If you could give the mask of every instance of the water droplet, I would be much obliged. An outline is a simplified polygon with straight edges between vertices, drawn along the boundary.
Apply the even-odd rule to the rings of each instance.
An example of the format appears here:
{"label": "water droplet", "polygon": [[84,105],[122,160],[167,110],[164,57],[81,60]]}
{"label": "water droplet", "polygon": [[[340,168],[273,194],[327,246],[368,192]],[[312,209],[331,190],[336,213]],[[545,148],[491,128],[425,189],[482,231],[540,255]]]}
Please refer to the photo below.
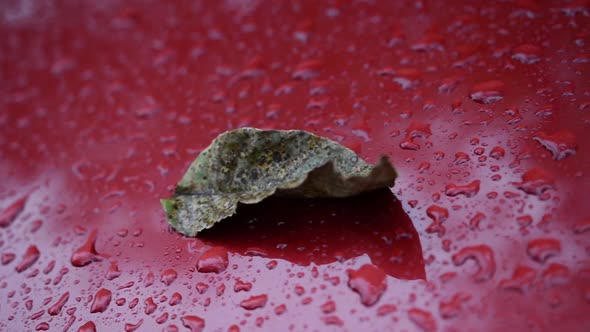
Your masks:
{"label": "water droplet", "polygon": [[576,234],[582,234],[587,232],[590,231],[590,218],[585,218],[575,223],[573,227],[573,232]]}
{"label": "water droplet", "polygon": [[275,260],[270,260],[266,265],[267,269],[272,270],[278,265],[278,262]]}
{"label": "water droplet", "polygon": [[205,292],[209,287],[207,284],[200,282],[196,284],[196,288],[199,293],[200,294],[204,294]]}
{"label": "water droplet", "polygon": [[334,312],[336,309],[336,305],[334,301],[330,300],[320,306],[321,311],[325,314],[329,314]]}
{"label": "water droplet", "polygon": [[109,289],[102,288],[97,291],[95,295],[92,303],[90,312],[93,313],[101,313],[105,311],[108,307],[110,303],[112,295],[112,293]]}
{"label": "water droplet", "polygon": [[278,315],[282,315],[286,310],[286,305],[284,304],[283,304],[276,306],[274,309],[275,314]]}
{"label": "water droplet", "polygon": [[151,314],[157,309],[157,305],[154,301],[152,297],[148,297],[144,302],[145,308],[144,306],[144,311],[146,315],[150,315]]}
{"label": "water droplet", "polygon": [[211,273],[209,272],[219,273],[223,272],[227,267],[229,262],[228,259],[228,254],[226,249],[222,247],[212,247],[205,252],[199,258],[197,262],[197,271],[204,273]]}
{"label": "water droplet", "polygon": [[484,104],[488,104],[496,102],[504,98],[504,90],[505,84],[501,81],[495,80],[491,80],[474,85],[471,90],[469,97],[474,101],[478,103]]}
{"label": "water droplet", "polygon": [[455,77],[444,78],[438,88],[438,92],[441,93],[447,94],[451,94],[456,88],[463,80],[463,78],[462,77],[454,76]]}
{"label": "water droplet", "polygon": [[457,165],[463,164],[469,161],[470,161],[470,159],[469,155],[463,152],[458,152],[455,154],[455,158],[454,163]]}
{"label": "water droplet", "polygon": [[16,271],[20,273],[24,271],[34,264],[39,258],[40,256],[40,252],[38,248],[34,245],[30,245],[22,257],[20,262],[15,268]]}
{"label": "water droplet", "polygon": [[530,258],[535,261],[540,263],[544,263],[550,258],[556,256],[561,253],[561,245],[560,241],[555,239],[549,238],[542,238],[536,239],[530,241],[527,245],[526,251]]}
{"label": "water droplet", "polygon": [[443,224],[448,218],[449,214],[448,209],[441,207],[437,205],[432,205],[427,208],[426,212],[427,216],[434,221],[427,227],[426,232],[431,233],[436,233],[440,236],[444,235],[446,230]]}
{"label": "water droplet", "polygon": [[205,321],[201,318],[197,316],[193,316],[189,315],[181,318],[182,323],[184,327],[188,328],[191,332],[201,332],[205,327]]}
{"label": "water droplet", "polygon": [[490,151],[489,155],[490,157],[495,159],[498,160],[504,157],[505,155],[505,151],[502,147],[496,146]]}
{"label": "water droplet", "polygon": [[435,32],[428,32],[423,38],[413,43],[410,47],[413,50],[419,52],[428,52],[436,50],[440,51],[444,50],[443,43],[445,38],[439,34]]}
{"label": "water droplet", "polygon": [[524,265],[520,265],[515,269],[511,278],[503,280],[499,283],[500,288],[508,290],[514,290],[523,293],[527,292],[536,277],[537,273],[533,268]]}
{"label": "water droplet", "polygon": [[66,292],[61,296],[55,304],[48,309],[48,313],[53,316],[58,315],[61,311],[64,305],[65,305],[69,298],[69,292]]}
{"label": "water droplet", "polygon": [[248,310],[252,310],[264,307],[266,304],[268,300],[268,296],[264,294],[261,295],[253,296],[252,296],[240,302],[240,306]]}
{"label": "water droplet", "polygon": [[361,299],[361,303],[366,306],[371,306],[377,303],[380,298],[387,288],[386,275],[384,271],[371,264],[365,264],[357,270],[349,269],[347,272],[349,278],[347,283],[348,287],[359,294]]}
{"label": "water droplet", "polygon": [[552,175],[548,172],[540,168],[533,168],[522,175],[522,182],[518,183],[514,183],[517,187],[528,194],[539,195],[543,194],[546,190],[554,188],[554,179]]}
{"label": "water droplet", "polygon": [[446,301],[441,301],[439,304],[439,309],[441,316],[445,319],[449,319],[454,317],[458,315],[462,310],[462,306],[463,302],[467,301],[472,297],[468,294],[462,293],[456,293],[450,300]]}
{"label": "water droplet", "polygon": [[78,332],[96,332],[96,328],[95,324],[91,321],[89,321],[79,327]]}
{"label": "water droplet", "polygon": [[120,271],[118,266],[116,262],[111,262],[109,267],[105,275],[105,278],[108,280],[112,280],[120,276],[121,275],[121,271]]}
{"label": "water droplet", "polygon": [[547,268],[542,274],[545,284],[551,287],[556,286],[566,285],[569,281],[570,276],[570,272],[568,267],[562,264],[555,263],[551,263]]}
{"label": "water droplet", "polygon": [[174,292],[176,293],[173,293],[169,301],[169,305],[172,306],[174,306],[182,302],[182,296],[178,292]]}
{"label": "water droplet", "polygon": [[384,316],[388,315],[396,311],[397,311],[397,307],[395,305],[391,304],[383,304],[377,308],[377,316],[381,317]]}
{"label": "water droplet", "polygon": [[133,324],[134,323],[126,323],[124,327],[125,331],[128,332],[132,332],[137,330],[143,323],[143,319],[140,319],[137,323]]}
{"label": "water droplet", "polygon": [[486,281],[492,278],[495,272],[496,266],[493,251],[488,245],[477,245],[475,246],[469,246],[462,249],[457,253],[452,256],[453,263],[458,266],[462,265],[469,259],[473,259],[477,264],[479,268],[477,272],[473,275],[473,279],[477,282],[481,282]]}
{"label": "water droplet", "polygon": [[245,291],[247,292],[248,290],[249,292],[252,287],[252,283],[248,282],[244,282],[238,279],[235,284],[234,287],[234,291],[236,292]]}
{"label": "water droplet", "polygon": [[157,318],[156,321],[157,324],[161,324],[165,323],[168,319],[169,314],[166,312],[165,312]]}
{"label": "water droplet", "polygon": [[322,317],[322,321],[327,325],[331,325],[340,326],[340,327],[344,325],[344,322],[338,316],[334,315],[328,315],[330,316],[326,316]]}
{"label": "water droplet", "polygon": [[420,71],[416,69],[412,68],[404,68],[396,71],[392,80],[396,83],[399,84],[402,89],[406,90],[415,88],[419,83],[422,75]]}
{"label": "water droplet", "polygon": [[550,135],[541,132],[537,134],[532,138],[540,144],[545,148],[550,151],[554,160],[561,160],[566,158],[567,156],[576,154],[577,145],[575,137],[571,132],[567,131],[560,131]]}
{"label": "water droplet", "polygon": [[170,286],[177,278],[178,274],[177,273],[174,269],[168,269],[164,271],[163,271],[161,276],[160,281],[166,285],[166,286]]}
{"label": "water droplet", "polygon": [[1,256],[0,261],[2,265],[6,265],[10,264],[15,258],[17,256],[13,253],[3,253]]}
{"label": "water droplet", "polygon": [[475,180],[465,185],[448,184],[445,188],[445,195],[453,197],[459,195],[464,195],[467,197],[473,197],[479,192],[481,180]]}
{"label": "water droplet", "polygon": [[89,264],[94,261],[101,260],[95,248],[95,243],[97,235],[97,231],[93,230],[89,235],[87,240],[84,245],[83,245],[76,250],[71,257],[71,262],[73,266],[77,267],[81,267]]}
{"label": "water droplet", "polygon": [[222,296],[224,294],[225,288],[226,288],[224,283],[222,283],[218,285],[216,289],[216,295],[218,296]]}
{"label": "water droplet", "polygon": [[46,331],[50,329],[50,327],[49,323],[45,322],[40,322],[35,328],[36,331]]}
{"label": "water droplet", "polygon": [[417,122],[412,122],[407,128],[405,132],[405,136],[404,140],[400,144],[400,148],[407,150],[418,150],[421,146],[414,140],[417,138],[426,138],[432,135],[431,129],[430,128],[430,124],[428,124]]}
{"label": "water droplet", "polygon": [[513,52],[512,58],[519,61],[524,64],[532,64],[540,61],[541,48],[537,46],[530,44],[523,44],[514,49],[514,54]]}
{"label": "water droplet", "polygon": [[45,274],[48,274],[54,269],[55,265],[55,260],[51,260],[43,270],[44,275]]}
{"label": "water droplet", "polygon": [[135,299],[132,299],[129,303],[128,307],[129,309],[133,309],[139,302],[139,299],[137,298],[133,298]]}
{"label": "water droplet", "polygon": [[5,228],[11,225],[24,209],[28,198],[28,196],[25,196],[15,201],[3,210],[0,213],[0,227]]}
{"label": "water droplet", "polygon": [[152,272],[148,272],[146,275],[144,282],[144,287],[148,287],[152,285],[153,285],[155,278],[153,273]]}
{"label": "water droplet", "polygon": [[171,324],[166,327],[166,332],[178,332],[179,330],[177,326],[173,324]]}
{"label": "water droplet", "polygon": [[418,308],[413,308],[408,311],[408,318],[420,329],[425,332],[431,332],[436,331],[437,327],[436,321],[433,315],[428,311],[423,310]]}
{"label": "water droplet", "polygon": [[297,65],[294,71],[293,70],[292,78],[298,80],[307,80],[316,77],[323,66],[323,62],[318,60],[310,60],[301,63]]}

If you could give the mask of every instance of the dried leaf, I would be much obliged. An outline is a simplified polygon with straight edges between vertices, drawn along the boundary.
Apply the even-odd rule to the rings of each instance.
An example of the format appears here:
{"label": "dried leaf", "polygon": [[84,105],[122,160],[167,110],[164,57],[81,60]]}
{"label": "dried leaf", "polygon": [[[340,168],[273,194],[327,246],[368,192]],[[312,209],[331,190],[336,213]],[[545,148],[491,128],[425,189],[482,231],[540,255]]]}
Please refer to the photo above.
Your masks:
{"label": "dried leaf", "polygon": [[217,222],[234,214],[239,203],[246,204],[255,204],[272,195],[313,198],[324,197],[347,197],[385,187],[393,186],[397,174],[385,155],[373,166],[363,161],[351,150],[331,140],[301,130],[261,130],[253,128],[242,128],[223,133],[214,140],[211,145],[201,152],[176,187],[174,195],[170,198],[161,200],[169,223],[179,232],[188,236],[194,236],[201,231],[211,227]]}

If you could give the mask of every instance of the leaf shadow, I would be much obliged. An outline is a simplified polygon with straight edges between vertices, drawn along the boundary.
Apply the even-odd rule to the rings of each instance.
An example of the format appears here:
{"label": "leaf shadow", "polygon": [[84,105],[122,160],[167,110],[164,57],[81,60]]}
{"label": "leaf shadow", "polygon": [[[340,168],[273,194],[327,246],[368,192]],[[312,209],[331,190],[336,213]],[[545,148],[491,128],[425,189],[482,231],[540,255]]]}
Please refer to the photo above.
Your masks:
{"label": "leaf shadow", "polygon": [[210,244],[223,246],[230,251],[243,255],[253,255],[283,259],[298,265],[307,266],[313,263],[320,265],[347,260],[367,253],[372,263],[394,278],[407,280],[425,279],[425,268],[419,236],[410,219],[403,209],[399,200],[389,190],[386,189],[349,198],[301,199],[271,197],[258,204],[239,206],[237,214],[219,223],[213,228],[199,234],[200,239]]}

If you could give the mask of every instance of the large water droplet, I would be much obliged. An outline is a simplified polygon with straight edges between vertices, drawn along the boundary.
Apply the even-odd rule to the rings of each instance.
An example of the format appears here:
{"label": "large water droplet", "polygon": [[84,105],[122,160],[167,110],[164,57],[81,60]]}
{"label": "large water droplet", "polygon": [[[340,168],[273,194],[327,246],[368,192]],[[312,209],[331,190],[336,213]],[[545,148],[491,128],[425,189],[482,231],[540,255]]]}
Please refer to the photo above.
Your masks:
{"label": "large water droplet", "polygon": [[80,267],[87,265],[94,261],[100,260],[101,259],[98,254],[95,248],[95,243],[97,235],[97,231],[93,230],[89,235],[87,240],[84,245],[83,245],[76,250],[71,257],[71,262],[73,266]]}
{"label": "large water droplet", "polygon": [[556,256],[561,253],[561,244],[559,240],[550,238],[542,238],[536,239],[530,241],[527,245],[526,251],[530,258],[536,262],[543,263],[552,257]]}
{"label": "large water droplet", "polygon": [[184,327],[188,328],[191,332],[201,332],[205,327],[205,321],[201,318],[197,316],[188,315],[181,318],[182,323]]}
{"label": "large water droplet", "polygon": [[157,309],[157,305],[154,301],[152,297],[148,297],[144,302],[145,308],[144,306],[144,311],[146,315],[150,315],[151,314]]}
{"label": "large water droplet", "polygon": [[93,313],[100,313],[105,311],[108,307],[110,303],[112,295],[112,293],[109,289],[102,288],[97,291],[95,295],[92,303],[90,312]]}
{"label": "large water droplet", "polygon": [[519,61],[524,64],[532,64],[540,61],[541,49],[540,47],[530,44],[523,44],[514,49],[514,54],[513,52],[512,58]]}
{"label": "large water droplet", "polygon": [[14,221],[24,209],[28,198],[28,196],[25,196],[15,201],[3,210],[0,213],[0,227],[5,228],[12,224]]}
{"label": "large water droplet", "polygon": [[20,262],[19,263],[15,268],[16,271],[20,273],[21,272],[27,269],[31,266],[38,260],[40,256],[40,252],[38,248],[34,245],[30,245],[22,257]]}
{"label": "large water droplet", "polygon": [[226,249],[222,247],[212,247],[200,256],[197,262],[197,269],[199,272],[206,273],[212,272],[217,273],[223,272],[227,267],[229,262],[228,259],[228,254]]}
{"label": "large water droplet", "polygon": [[436,320],[432,314],[428,311],[421,309],[417,308],[413,308],[408,311],[408,318],[420,329],[425,332],[434,332],[437,328],[437,324]]}
{"label": "large water droplet", "polygon": [[475,246],[469,246],[462,249],[457,253],[452,256],[453,263],[458,266],[463,265],[468,259],[472,259],[477,263],[479,270],[473,275],[473,279],[478,282],[486,281],[492,278],[495,272],[496,266],[493,251],[488,245],[477,245]]}
{"label": "large water droplet", "polygon": [[536,270],[528,266],[520,265],[515,270],[511,278],[502,280],[499,285],[502,289],[510,290],[514,290],[523,293],[527,292],[531,286],[537,274]]}
{"label": "large water droplet", "polygon": [[96,327],[94,323],[95,322],[89,321],[79,327],[78,332],[96,332]]}
{"label": "large water droplet", "polygon": [[240,302],[240,306],[248,310],[252,310],[264,307],[266,304],[268,300],[268,296],[264,294],[261,295],[253,296],[252,296]]}
{"label": "large water droplet", "polygon": [[58,315],[61,311],[64,305],[65,305],[69,298],[69,292],[66,292],[59,298],[57,302],[48,309],[48,313],[53,316]]}
{"label": "large water droplet", "polygon": [[168,269],[164,271],[163,270],[160,280],[161,282],[168,286],[172,284],[177,278],[178,274],[177,273],[174,269]]}
{"label": "large water droplet", "polygon": [[488,104],[496,102],[504,98],[504,90],[505,84],[501,81],[495,80],[491,80],[493,81],[488,81],[477,84],[472,87],[469,97],[474,101],[478,103],[484,104]]}
{"label": "large water droplet", "polygon": [[445,187],[445,195],[453,197],[459,195],[464,195],[467,197],[473,197],[479,192],[481,180],[475,180],[465,185],[449,184]]}
{"label": "large water droplet", "polygon": [[386,275],[384,271],[371,264],[365,264],[357,270],[349,269],[347,272],[349,278],[347,284],[351,289],[359,294],[361,298],[361,303],[367,306],[371,306],[375,304],[386,290],[387,288]]}
{"label": "large water droplet", "polygon": [[546,134],[542,132],[536,134],[533,138],[535,140],[545,148],[550,151],[554,160],[561,160],[566,158],[567,156],[576,154],[577,145],[575,137],[571,132],[567,131],[560,131],[550,135]]}
{"label": "large water droplet", "polygon": [[546,190],[554,188],[554,179],[552,175],[548,172],[540,168],[533,168],[522,175],[522,182],[518,183],[514,183],[517,187],[528,194],[539,195],[543,194]]}

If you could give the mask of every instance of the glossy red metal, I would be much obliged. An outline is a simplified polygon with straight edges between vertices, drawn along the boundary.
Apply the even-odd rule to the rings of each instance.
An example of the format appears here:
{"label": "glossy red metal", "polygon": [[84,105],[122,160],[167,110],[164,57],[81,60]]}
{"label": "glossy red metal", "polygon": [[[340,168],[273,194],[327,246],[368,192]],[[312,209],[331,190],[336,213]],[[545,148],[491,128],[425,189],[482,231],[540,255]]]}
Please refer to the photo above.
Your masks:
{"label": "glossy red metal", "polygon": [[[0,330],[255,331],[465,331],[586,331],[590,330],[590,180],[590,146],[585,139],[590,121],[590,9],[587,1],[292,1],[197,1],[190,3],[159,1],[44,2],[20,0],[0,4],[0,193]],[[243,206],[238,214],[198,238],[184,238],[168,227],[158,199],[168,196],[188,165],[218,133],[241,126],[304,129],[342,142],[370,161],[389,154],[400,174],[394,189],[343,200],[267,200],[258,206]]]}

